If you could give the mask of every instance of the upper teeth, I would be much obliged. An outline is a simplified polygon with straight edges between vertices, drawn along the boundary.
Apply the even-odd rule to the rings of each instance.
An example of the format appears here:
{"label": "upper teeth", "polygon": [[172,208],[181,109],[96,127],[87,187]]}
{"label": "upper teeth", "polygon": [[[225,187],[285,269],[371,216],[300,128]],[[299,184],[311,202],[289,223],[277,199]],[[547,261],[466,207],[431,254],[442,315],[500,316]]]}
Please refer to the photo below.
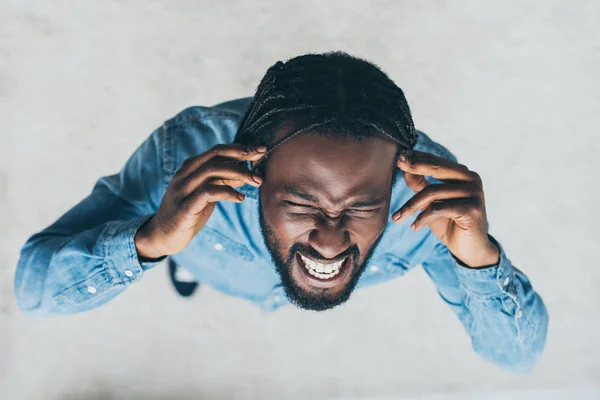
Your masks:
{"label": "upper teeth", "polygon": [[304,262],[306,267],[311,274],[323,279],[329,278],[339,273],[339,269],[345,260],[345,259],[334,263],[326,264],[319,263],[314,261],[307,258],[302,255],[299,255]]}

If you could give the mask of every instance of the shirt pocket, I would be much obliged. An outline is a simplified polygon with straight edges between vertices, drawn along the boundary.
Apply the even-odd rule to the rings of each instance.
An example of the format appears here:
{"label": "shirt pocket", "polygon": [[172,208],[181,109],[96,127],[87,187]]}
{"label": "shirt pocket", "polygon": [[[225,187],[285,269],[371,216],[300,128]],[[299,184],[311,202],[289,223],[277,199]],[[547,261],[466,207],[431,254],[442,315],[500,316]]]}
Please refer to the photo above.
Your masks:
{"label": "shirt pocket", "polygon": [[57,294],[54,298],[55,302],[60,305],[75,304],[79,304],[95,298],[101,294],[105,294],[108,291],[115,288],[111,274],[107,269],[103,269],[92,275],[86,279],[68,288]]}

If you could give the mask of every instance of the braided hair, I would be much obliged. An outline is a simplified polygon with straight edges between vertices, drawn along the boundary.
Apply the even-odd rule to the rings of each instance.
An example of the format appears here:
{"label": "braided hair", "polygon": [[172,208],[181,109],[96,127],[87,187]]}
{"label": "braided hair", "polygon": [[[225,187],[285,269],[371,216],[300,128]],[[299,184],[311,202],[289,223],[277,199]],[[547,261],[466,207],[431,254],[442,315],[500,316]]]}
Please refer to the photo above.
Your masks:
{"label": "braided hair", "polygon": [[403,92],[379,67],[363,59],[339,51],[319,54],[300,55],[285,62],[279,61],[269,68],[260,83],[253,99],[240,124],[234,142],[249,145],[269,144],[281,125],[292,122],[295,129],[288,136],[267,148],[267,153],[261,162],[277,147],[298,133],[308,131],[313,134],[328,135],[339,138],[360,140],[380,133],[398,143],[397,156],[403,151],[412,149],[417,141],[417,135],[407,102]]}

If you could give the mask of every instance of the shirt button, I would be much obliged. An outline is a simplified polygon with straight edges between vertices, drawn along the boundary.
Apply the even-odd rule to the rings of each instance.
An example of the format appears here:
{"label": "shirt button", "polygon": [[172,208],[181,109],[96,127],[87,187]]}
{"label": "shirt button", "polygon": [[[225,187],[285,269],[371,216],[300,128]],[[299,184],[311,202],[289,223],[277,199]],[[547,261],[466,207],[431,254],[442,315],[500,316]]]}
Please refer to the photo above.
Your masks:
{"label": "shirt button", "polygon": [[506,286],[509,284],[510,280],[508,276],[506,277],[505,278],[503,282],[503,285]]}
{"label": "shirt button", "polygon": [[518,310],[516,314],[516,318],[519,319],[521,318],[523,314],[521,310]]}
{"label": "shirt button", "polygon": [[126,269],[125,271],[124,269],[124,274],[128,277],[133,277],[133,275],[134,275],[132,271],[128,269]]}
{"label": "shirt button", "polygon": [[373,272],[377,272],[379,270],[379,266],[375,265],[373,265],[370,267],[370,271]]}
{"label": "shirt button", "polygon": [[224,247],[221,243],[217,243],[214,245],[214,249],[218,251],[222,251],[224,248]]}
{"label": "shirt button", "polygon": [[87,289],[88,293],[93,294],[94,294],[98,291],[97,290],[94,286],[88,286]]}

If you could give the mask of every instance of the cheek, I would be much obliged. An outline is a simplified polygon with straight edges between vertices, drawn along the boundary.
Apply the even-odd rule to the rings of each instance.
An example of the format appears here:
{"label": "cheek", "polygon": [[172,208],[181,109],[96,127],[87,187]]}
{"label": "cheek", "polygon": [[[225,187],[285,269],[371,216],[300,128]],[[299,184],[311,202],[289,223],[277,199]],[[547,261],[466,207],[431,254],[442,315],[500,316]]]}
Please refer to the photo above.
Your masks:
{"label": "cheek", "polygon": [[263,218],[273,232],[277,237],[283,247],[289,247],[297,238],[314,229],[314,219],[309,216],[301,216],[289,213],[284,207],[279,207],[275,204],[265,201],[263,204]]}
{"label": "cheek", "polygon": [[387,214],[385,215],[378,215],[371,218],[357,218],[352,220],[347,226],[347,230],[355,236],[357,243],[360,247],[369,247],[385,229],[387,225]]}
{"label": "cheek", "polygon": [[292,240],[306,234],[312,230],[315,229],[316,225],[315,217],[310,215],[304,215],[292,214],[282,211],[280,212],[274,212],[272,222],[274,227],[281,236],[283,238]]}

